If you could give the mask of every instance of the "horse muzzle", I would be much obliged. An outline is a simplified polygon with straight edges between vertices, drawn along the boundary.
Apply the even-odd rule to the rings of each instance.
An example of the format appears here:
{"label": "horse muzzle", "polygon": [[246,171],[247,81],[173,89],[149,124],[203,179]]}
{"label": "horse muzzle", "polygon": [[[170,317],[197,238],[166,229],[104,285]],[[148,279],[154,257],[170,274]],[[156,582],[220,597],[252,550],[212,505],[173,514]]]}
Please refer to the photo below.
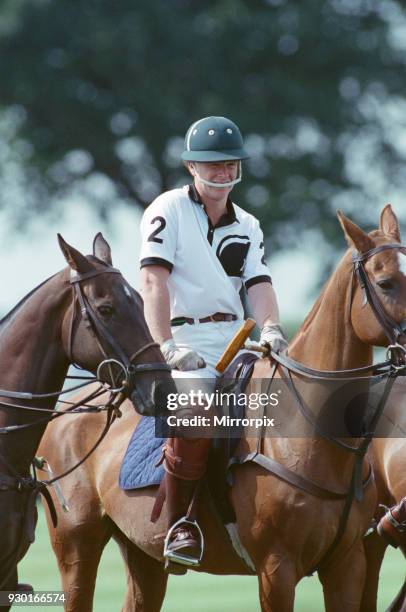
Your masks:
{"label": "horse muzzle", "polygon": [[163,379],[157,379],[153,381],[149,391],[145,385],[137,384],[130,393],[130,398],[136,411],[143,416],[156,416],[163,415],[167,410],[168,396],[173,393],[177,392],[175,384],[172,377],[168,376]]}

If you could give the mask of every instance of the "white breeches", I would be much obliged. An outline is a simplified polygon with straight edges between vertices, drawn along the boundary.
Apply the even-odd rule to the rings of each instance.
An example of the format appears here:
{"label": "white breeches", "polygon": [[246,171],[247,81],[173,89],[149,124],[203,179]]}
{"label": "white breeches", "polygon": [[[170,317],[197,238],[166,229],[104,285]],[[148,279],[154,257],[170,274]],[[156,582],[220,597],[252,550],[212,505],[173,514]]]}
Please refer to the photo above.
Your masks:
{"label": "white breeches", "polygon": [[172,373],[173,378],[178,379],[185,378],[206,379],[208,384],[211,380],[214,388],[214,383],[218,373],[215,369],[215,365],[229,343],[241,326],[244,321],[238,320],[230,322],[210,322],[191,325],[187,324],[177,327],[172,327],[172,333],[175,341],[178,346],[184,348],[190,348],[194,350],[203,357],[206,363],[206,367],[191,371],[183,371],[173,370]]}

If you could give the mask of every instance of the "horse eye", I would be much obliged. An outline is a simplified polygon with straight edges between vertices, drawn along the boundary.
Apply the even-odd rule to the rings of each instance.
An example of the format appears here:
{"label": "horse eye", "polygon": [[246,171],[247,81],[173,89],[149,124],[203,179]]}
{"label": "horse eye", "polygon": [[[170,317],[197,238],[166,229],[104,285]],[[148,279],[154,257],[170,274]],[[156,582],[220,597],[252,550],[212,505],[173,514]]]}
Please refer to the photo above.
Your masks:
{"label": "horse eye", "polygon": [[389,279],[384,279],[377,281],[377,285],[385,292],[393,291],[395,288],[395,282]]}
{"label": "horse eye", "polygon": [[109,305],[102,305],[97,307],[97,310],[100,315],[104,317],[108,317],[112,316],[113,312],[113,307]]}

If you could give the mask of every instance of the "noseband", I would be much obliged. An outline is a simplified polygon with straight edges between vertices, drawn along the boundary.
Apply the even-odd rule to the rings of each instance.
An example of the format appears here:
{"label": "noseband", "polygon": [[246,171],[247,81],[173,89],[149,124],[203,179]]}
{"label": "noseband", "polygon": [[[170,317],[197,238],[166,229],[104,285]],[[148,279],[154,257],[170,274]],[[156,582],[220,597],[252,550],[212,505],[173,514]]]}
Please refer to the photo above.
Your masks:
{"label": "noseband", "polygon": [[[369,304],[377,320],[381,326],[389,342],[388,351],[402,352],[404,356],[406,351],[398,342],[399,337],[406,332],[406,319],[399,324],[391,317],[387,314],[365,269],[365,262],[375,255],[384,251],[398,249],[402,254],[406,255],[406,246],[399,243],[388,243],[373,248],[361,254],[355,250],[352,258],[353,266],[353,270],[358,280],[361,289],[364,293],[365,299],[365,303]],[[350,299],[350,309],[352,303]]]}
{"label": "noseband", "polygon": [[76,304],[79,305],[80,313],[85,325],[96,341],[105,359],[98,365],[97,374],[99,379],[103,367],[108,367],[113,381],[115,381],[110,367],[114,364],[120,367],[124,377],[120,390],[125,390],[128,394],[136,387],[136,375],[147,372],[160,371],[171,371],[170,366],[163,362],[153,362],[138,364],[134,363],[144,352],[153,347],[160,347],[157,342],[148,342],[129,357],[125,353],[106,327],[97,316],[86,297],[81,286],[81,282],[103,274],[122,274],[118,269],[110,267],[85,273],[72,275],[70,280],[74,294],[74,302],[70,327],[68,347],[68,354],[70,362],[76,365],[73,356],[74,324],[76,317]]}

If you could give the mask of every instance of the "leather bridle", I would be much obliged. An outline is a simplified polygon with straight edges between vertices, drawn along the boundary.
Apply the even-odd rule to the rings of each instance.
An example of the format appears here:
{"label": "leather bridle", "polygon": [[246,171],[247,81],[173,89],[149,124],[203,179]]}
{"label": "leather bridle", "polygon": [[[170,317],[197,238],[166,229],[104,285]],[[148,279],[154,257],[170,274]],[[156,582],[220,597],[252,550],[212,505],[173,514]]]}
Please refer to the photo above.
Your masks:
{"label": "leather bridle", "polygon": [[387,314],[365,269],[365,262],[369,260],[372,256],[387,250],[399,250],[402,254],[406,255],[406,246],[399,243],[388,243],[373,248],[361,254],[355,251],[352,258],[353,264],[353,270],[358,280],[361,289],[364,293],[366,303],[368,303],[374,314],[377,320],[380,324],[389,342],[389,347],[399,347],[398,338],[406,332],[406,319],[399,324],[391,317]]}
{"label": "leather bridle", "polygon": [[86,297],[81,284],[84,281],[103,274],[122,274],[118,269],[106,266],[106,268],[81,274],[71,272],[70,282],[73,288],[74,300],[68,342],[68,356],[71,363],[75,364],[73,354],[74,328],[77,311],[76,305],[78,305],[80,315],[88,330],[95,339],[101,352],[105,359],[98,366],[97,375],[99,379],[104,366],[108,367],[113,385],[116,385],[116,378],[113,374],[111,365],[116,364],[124,376],[120,389],[130,395],[136,385],[136,376],[145,372],[164,371],[171,371],[170,366],[164,362],[151,362],[139,364],[133,363],[148,349],[160,346],[155,342],[148,342],[129,357],[125,353],[104,324],[97,316]]}
{"label": "leather bridle", "polygon": [[[85,382],[70,389],[46,393],[35,393],[4,390],[0,388],[0,397],[28,401],[56,398],[71,391],[88,385],[95,380],[103,385],[97,392],[91,391],[88,397],[82,399],[66,411],[62,412],[41,407],[35,407],[0,401],[0,406],[22,410],[42,412],[47,415],[41,420],[18,425],[11,425],[0,428],[0,434],[4,434],[34,427],[48,422],[53,418],[69,414],[99,411],[100,408],[87,407],[82,409],[78,406],[97,397],[106,391],[110,391],[110,399],[103,406],[103,410],[109,410],[113,407],[118,410],[118,405],[127,397],[135,397],[142,402],[142,397],[137,391],[137,376],[146,372],[163,371],[171,372],[170,366],[164,362],[135,363],[144,352],[151,348],[159,346],[156,342],[149,342],[142,346],[128,358],[112,335],[95,313],[84,293],[81,284],[84,281],[106,273],[121,274],[119,270],[105,265],[105,269],[96,270],[81,274],[72,274],[70,280],[73,290],[73,306],[69,329],[68,350],[68,357],[71,363],[80,369],[84,369],[75,364],[73,353],[74,331],[77,314],[84,320],[85,325],[97,343],[104,358],[98,366],[96,379],[85,377]],[[107,389],[101,375],[102,371],[105,367],[109,369],[110,379]],[[113,371],[113,365],[117,366],[122,377],[117,386],[117,376]],[[84,378],[73,376],[69,378]],[[134,294],[133,289],[129,287]]]}
{"label": "leather bridle", "polygon": [[272,357],[281,365],[293,372],[311,379],[346,379],[350,380],[352,376],[357,376],[371,372],[378,375],[387,373],[393,370],[405,370],[406,348],[398,343],[399,337],[406,333],[406,319],[399,324],[388,315],[365,269],[365,262],[373,256],[383,251],[397,249],[406,255],[406,246],[399,243],[388,243],[376,247],[361,254],[355,250],[352,257],[353,267],[353,278],[351,282],[351,293],[349,303],[349,310],[351,311],[353,296],[353,279],[356,277],[365,296],[365,303],[370,306],[378,322],[384,331],[389,343],[387,350],[387,361],[357,368],[342,370],[318,370],[304,365],[285,354],[272,353]]}

